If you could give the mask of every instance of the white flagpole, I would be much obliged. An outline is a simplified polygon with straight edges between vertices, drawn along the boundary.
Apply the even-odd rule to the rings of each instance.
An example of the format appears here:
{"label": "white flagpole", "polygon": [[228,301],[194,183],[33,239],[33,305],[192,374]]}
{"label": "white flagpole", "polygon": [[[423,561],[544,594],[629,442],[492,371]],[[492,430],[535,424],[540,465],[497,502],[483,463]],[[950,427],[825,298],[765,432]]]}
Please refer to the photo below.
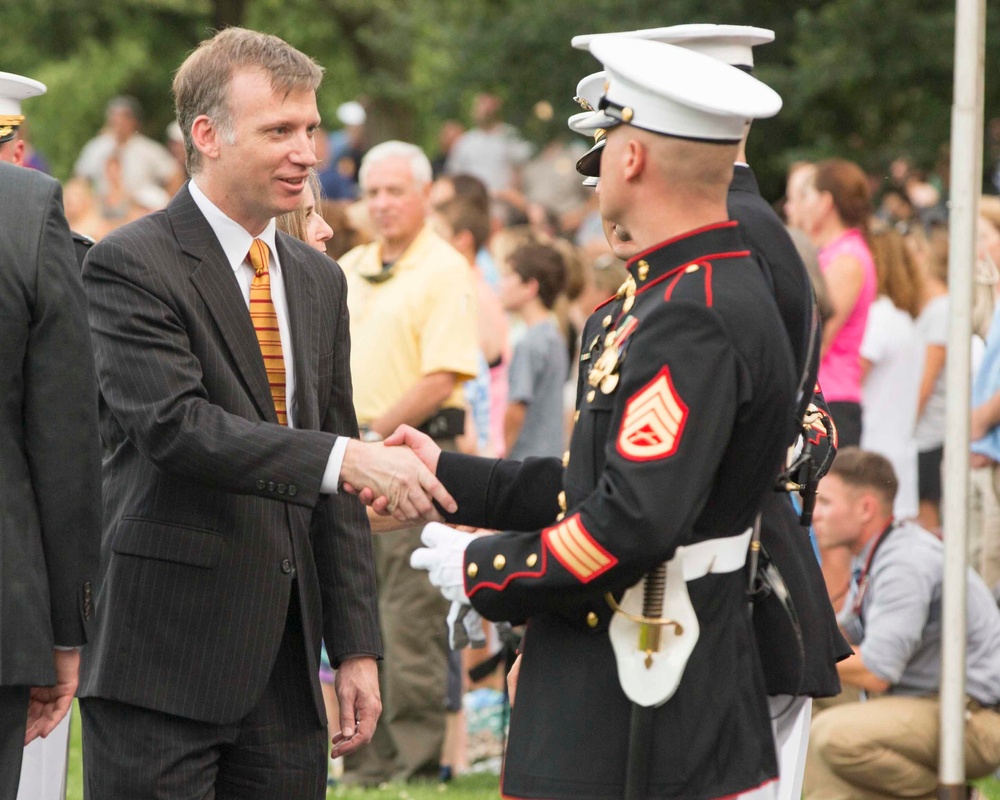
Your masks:
{"label": "white flagpole", "polygon": [[950,323],[946,362],[947,412],[944,467],[945,478],[943,526],[945,550],[943,597],[939,798],[953,800],[965,797],[964,745],[967,535],[968,513],[971,314],[974,264],[976,256],[976,227],[982,168],[982,131],[985,33],[985,0],[956,0],[956,19],[951,147],[949,279]]}

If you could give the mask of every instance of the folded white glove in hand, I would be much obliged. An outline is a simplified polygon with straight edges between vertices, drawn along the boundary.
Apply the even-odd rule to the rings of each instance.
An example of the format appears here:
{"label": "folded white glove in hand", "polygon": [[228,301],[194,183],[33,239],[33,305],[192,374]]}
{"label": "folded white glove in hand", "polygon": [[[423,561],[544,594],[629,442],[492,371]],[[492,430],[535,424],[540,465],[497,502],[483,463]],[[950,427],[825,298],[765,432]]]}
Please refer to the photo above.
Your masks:
{"label": "folded white glove in hand", "polygon": [[411,568],[428,570],[430,582],[440,590],[445,599],[468,605],[468,598],[464,589],[464,553],[469,544],[478,535],[472,535],[458,531],[441,523],[431,522],[424,527],[421,534],[421,540],[426,547],[416,549],[411,556],[410,561]]}
{"label": "folded white glove in hand", "polygon": [[458,650],[466,647],[477,648],[483,648],[487,644],[481,615],[469,604],[452,601],[447,618],[449,644],[450,650]]}

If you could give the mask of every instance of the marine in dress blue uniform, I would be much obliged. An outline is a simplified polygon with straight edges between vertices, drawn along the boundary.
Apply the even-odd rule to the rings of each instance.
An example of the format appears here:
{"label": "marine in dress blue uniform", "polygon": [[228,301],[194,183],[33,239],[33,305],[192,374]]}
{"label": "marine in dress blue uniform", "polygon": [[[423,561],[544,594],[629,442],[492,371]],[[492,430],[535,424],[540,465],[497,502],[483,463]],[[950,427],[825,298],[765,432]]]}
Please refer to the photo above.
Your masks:
{"label": "marine in dress blue uniform", "polygon": [[[441,453],[436,472],[460,506],[449,521],[517,532],[472,539],[460,561],[467,599],[485,618],[528,623],[503,779],[504,796],[531,798],[620,798],[625,784],[631,704],[622,690],[607,630],[613,615],[606,593],[615,598],[683,547],[732,539],[749,529],[778,472],[792,431],[797,377],[788,340],[769,285],[754,261],[737,222],[725,220],[723,185],[719,218],[648,248],[628,261],[629,278],[616,297],[597,310],[585,326],[576,423],[567,457],[512,462]],[[674,695],[653,712],[647,796],[700,800],[765,791],[777,774],[763,676],[746,607],[743,569],[714,570],[710,562],[702,575],[686,584],[702,630]],[[628,125],[656,134],[736,144],[746,117],[777,113],[778,97],[747,75],[704,56],[660,43],[603,41],[591,47],[608,71],[605,127]],[[442,561],[466,545],[454,541],[440,548]],[[717,152],[730,159],[735,149],[722,147]]]}
{"label": "marine in dress blue uniform", "polygon": [[[835,663],[851,654],[850,647],[840,632],[808,534],[783,485],[765,498],[761,527],[761,544],[786,584],[799,628],[795,632],[781,609],[758,604],[756,631],[769,695],[834,696],[841,691]],[[820,329],[809,275],[781,220],[760,193],[754,173],[741,152],[726,199],[730,218],[739,222],[749,248],[772,290],[786,331],[800,379],[800,395],[794,418],[802,420],[811,408],[808,422],[794,431],[811,451],[813,467],[831,463],[836,447],[835,429],[817,380],[820,346]],[[573,45],[584,50],[596,37],[617,36],[675,44],[712,57],[748,72],[754,67],[753,47],[773,41],[773,31],[749,26],[691,24],[616,33],[573,37]],[[582,133],[598,132],[596,145],[577,165],[581,173],[591,179],[599,177],[603,132],[592,120],[593,114],[582,114],[570,119],[570,128]],[[603,84],[603,72],[581,80],[576,95],[583,108],[596,106],[594,90]]]}

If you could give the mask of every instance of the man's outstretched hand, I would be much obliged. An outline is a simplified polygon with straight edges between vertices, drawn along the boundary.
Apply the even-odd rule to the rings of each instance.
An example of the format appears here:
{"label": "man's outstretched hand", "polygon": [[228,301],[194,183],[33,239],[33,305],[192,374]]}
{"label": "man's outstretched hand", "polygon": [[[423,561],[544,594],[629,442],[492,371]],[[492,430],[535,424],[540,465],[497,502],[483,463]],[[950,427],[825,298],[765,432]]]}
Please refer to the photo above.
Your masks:
{"label": "man's outstretched hand", "polygon": [[[433,476],[436,472],[441,449],[429,436],[408,425],[402,425],[380,444],[387,448],[409,449]],[[342,471],[345,491],[358,495],[362,502],[380,516],[391,516],[400,521],[411,521],[415,518],[398,515],[396,511],[399,506],[393,504],[391,496],[372,483],[360,479],[352,480]],[[434,494],[433,498],[450,513],[454,513],[457,506],[441,484],[434,478],[443,493],[452,502],[451,506],[442,502],[438,494]],[[418,519],[425,521],[440,521],[441,517],[431,504],[431,514]],[[348,459],[345,454],[345,466]]]}
{"label": "man's outstretched hand", "polygon": [[[457,504],[424,461],[419,452],[409,447],[389,445],[389,439],[384,443],[367,443],[351,440],[347,446],[341,471],[341,477],[345,491],[358,494],[365,503],[382,515],[390,515],[400,522],[439,521],[443,518],[434,506],[434,500],[449,513],[457,511]],[[426,445],[420,442],[421,452],[426,453]],[[434,448],[433,441],[426,437]],[[395,444],[406,444],[402,441]]]}

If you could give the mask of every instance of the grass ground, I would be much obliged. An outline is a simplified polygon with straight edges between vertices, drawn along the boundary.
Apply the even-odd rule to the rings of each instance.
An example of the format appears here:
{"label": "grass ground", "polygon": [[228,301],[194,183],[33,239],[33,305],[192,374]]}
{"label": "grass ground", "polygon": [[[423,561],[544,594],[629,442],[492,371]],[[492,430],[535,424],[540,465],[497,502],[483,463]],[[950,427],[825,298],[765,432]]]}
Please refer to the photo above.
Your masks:
{"label": "grass ground", "polygon": [[[499,796],[497,776],[488,774],[462,775],[446,785],[434,783],[388,784],[376,789],[364,789],[341,787],[330,789],[327,796],[328,800],[442,800],[496,800]],[[80,726],[77,708],[74,702],[74,718],[72,724],[67,792],[67,800],[83,800],[80,733]],[[1000,800],[1000,781],[987,779],[978,783],[979,787],[988,800]]]}

